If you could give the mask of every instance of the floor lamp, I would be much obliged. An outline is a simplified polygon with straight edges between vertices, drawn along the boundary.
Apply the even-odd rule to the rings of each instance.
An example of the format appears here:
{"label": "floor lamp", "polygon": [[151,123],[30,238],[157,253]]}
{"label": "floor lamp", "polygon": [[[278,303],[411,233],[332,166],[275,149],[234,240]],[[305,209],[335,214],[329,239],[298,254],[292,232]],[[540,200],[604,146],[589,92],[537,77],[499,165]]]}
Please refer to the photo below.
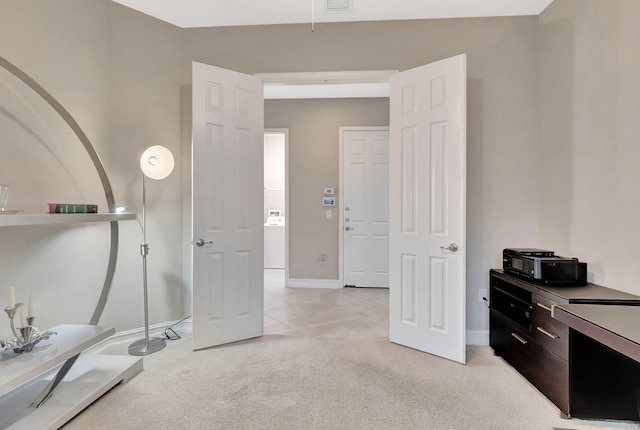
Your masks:
{"label": "floor lamp", "polygon": [[146,259],[149,248],[146,238],[146,177],[156,180],[160,180],[166,178],[172,171],[174,167],[174,159],[172,154],[168,148],[159,145],[155,145],[146,149],[142,155],[140,161],[140,166],[143,173],[142,192],[142,227],[143,243],[140,247],[143,261],[143,278],[144,300],[145,337],[131,344],[128,349],[129,355],[140,356],[150,354],[159,351],[167,345],[164,338],[154,338],[150,339],[149,334],[148,303],[147,274],[147,266]]}

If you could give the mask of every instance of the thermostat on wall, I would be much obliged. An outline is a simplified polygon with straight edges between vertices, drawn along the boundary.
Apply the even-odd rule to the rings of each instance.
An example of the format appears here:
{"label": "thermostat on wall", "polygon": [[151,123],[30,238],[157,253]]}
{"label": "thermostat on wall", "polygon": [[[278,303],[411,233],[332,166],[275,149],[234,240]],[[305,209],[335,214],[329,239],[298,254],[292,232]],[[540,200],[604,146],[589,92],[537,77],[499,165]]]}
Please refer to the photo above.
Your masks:
{"label": "thermostat on wall", "polygon": [[333,197],[323,197],[322,201],[323,206],[335,206],[335,198]]}
{"label": "thermostat on wall", "polygon": [[334,188],[324,188],[324,194],[327,195],[334,195]]}

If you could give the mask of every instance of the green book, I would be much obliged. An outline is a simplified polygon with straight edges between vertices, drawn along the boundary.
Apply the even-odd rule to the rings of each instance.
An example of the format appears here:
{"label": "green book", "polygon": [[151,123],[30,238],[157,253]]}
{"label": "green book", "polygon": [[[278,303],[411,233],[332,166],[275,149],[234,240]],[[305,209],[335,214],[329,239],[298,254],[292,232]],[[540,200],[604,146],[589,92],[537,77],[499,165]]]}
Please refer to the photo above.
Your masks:
{"label": "green book", "polygon": [[53,203],[49,203],[49,213],[98,213],[98,206],[94,204],[69,204]]}

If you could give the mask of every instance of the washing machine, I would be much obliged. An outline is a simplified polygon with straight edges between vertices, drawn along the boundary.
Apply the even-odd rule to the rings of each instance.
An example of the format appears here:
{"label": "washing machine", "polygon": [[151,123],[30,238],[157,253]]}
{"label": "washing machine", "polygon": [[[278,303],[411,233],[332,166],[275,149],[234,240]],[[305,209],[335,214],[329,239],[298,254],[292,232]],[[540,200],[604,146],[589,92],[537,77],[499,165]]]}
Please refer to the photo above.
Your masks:
{"label": "washing machine", "polygon": [[283,216],[269,216],[264,225],[264,268],[271,269],[284,269],[285,265],[285,221]]}

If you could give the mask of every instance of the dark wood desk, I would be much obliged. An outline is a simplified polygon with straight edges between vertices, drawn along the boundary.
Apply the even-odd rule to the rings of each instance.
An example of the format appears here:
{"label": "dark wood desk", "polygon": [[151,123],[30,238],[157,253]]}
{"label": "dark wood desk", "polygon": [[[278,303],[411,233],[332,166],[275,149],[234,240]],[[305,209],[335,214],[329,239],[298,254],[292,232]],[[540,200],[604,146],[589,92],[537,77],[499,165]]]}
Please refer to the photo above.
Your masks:
{"label": "dark wood desk", "polygon": [[640,305],[640,297],[590,283],[583,286],[556,286],[533,282],[509,274],[501,270],[490,270],[490,344],[496,355],[500,356],[512,366],[553,403],[558,407],[563,415],[579,417],[583,408],[574,409],[573,387],[571,377],[573,362],[570,356],[575,356],[570,347],[570,327],[551,316],[552,306],[596,305],[600,307]]}
{"label": "dark wood desk", "polygon": [[619,352],[636,361],[640,362],[640,307],[636,306],[602,305],[574,304],[565,304],[552,307],[552,317],[566,324],[571,328],[580,332]]}
{"label": "dark wood desk", "polygon": [[590,418],[605,419],[640,420],[640,306],[575,304],[561,304],[552,307],[552,317],[569,326],[570,362],[571,415]]}

